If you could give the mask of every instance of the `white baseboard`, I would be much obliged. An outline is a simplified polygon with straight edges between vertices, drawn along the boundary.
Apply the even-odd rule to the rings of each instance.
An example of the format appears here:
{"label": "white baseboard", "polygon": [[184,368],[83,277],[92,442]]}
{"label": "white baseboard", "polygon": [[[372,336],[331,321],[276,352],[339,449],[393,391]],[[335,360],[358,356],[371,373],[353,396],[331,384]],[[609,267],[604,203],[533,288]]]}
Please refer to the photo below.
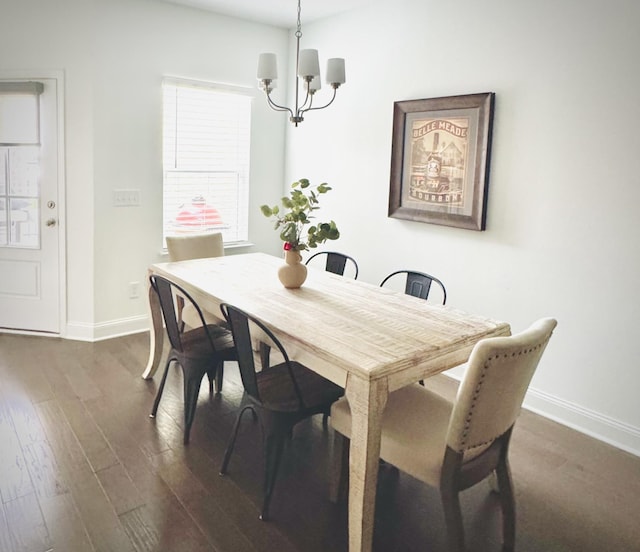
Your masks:
{"label": "white baseboard", "polygon": [[[528,410],[623,450],[636,456],[640,456],[640,429],[580,406],[576,404],[535,389],[529,388],[523,406]],[[461,375],[449,372],[444,375],[460,382]]]}
{"label": "white baseboard", "polygon": [[149,315],[143,315],[141,316],[132,317],[95,324],[88,324],[69,322],[66,327],[65,338],[82,341],[98,341],[141,332],[148,331],[150,326]]}
{"label": "white baseboard", "polygon": [[635,455],[640,457],[640,429],[575,404],[538,390],[530,389],[525,398],[524,407],[543,416]]}

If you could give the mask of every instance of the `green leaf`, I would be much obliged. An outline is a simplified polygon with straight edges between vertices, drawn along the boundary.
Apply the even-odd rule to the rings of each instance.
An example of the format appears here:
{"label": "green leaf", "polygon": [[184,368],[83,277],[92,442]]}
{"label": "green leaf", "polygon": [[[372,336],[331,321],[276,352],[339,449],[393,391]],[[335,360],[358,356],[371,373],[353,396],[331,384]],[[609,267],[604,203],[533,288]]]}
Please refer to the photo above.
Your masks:
{"label": "green leaf", "polygon": [[305,228],[314,217],[312,213],[320,208],[319,195],[326,193],[332,189],[326,182],[312,188],[308,179],[301,179],[292,183],[289,195],[281,198],[282,208],[263,205],[259,208],[265,217],[276,217],[274,228],[279,231],[282,241],[290,243],[295,250],[302,251],[314,248],[328,240],[334,240],[339,238],[340,234],[334,221],[313,224],[305,232]]}

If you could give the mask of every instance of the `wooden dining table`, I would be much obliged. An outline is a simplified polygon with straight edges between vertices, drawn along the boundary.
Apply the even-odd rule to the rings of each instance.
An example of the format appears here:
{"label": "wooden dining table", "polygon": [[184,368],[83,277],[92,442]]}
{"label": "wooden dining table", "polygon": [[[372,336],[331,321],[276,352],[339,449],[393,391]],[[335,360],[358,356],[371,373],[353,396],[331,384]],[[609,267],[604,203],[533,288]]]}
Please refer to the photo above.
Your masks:
{"label": "wooden dining table", "polygon": [[[390,392],[464,363],[476,342],[484,338],[510,334],[510,325],[446,306],[434,306],[421,299],[309,267],[307,280],[300,289],[285,289],[277,279],[277,270],[284,260],[261,252],[151,265],[148,273],[167,277],[185,288],[205,311],[217,313],[222,302],[233,304],[263,321],[283,343],[291,357],[344,388],[352,413],[352,439],[349,464],[348,530],[350,552],[371,551],[381,434],[381,417]],[[157,369],[162,352],[164,332],[159,304],[155,292],[149,291],[149,304],[152,323],[149,361],[142,378],[151,378]]]}

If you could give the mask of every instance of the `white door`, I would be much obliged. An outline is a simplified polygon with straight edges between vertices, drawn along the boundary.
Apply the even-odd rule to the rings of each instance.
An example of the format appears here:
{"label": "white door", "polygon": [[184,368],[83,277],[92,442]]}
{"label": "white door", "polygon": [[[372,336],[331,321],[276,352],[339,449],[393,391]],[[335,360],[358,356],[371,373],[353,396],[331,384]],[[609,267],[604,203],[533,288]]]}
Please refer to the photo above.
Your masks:
{"label": "white door", "polygon": [[0,81],[0,328],[56,333],[60,332],[60,297],[58,175],[58,95],[56,79],[2,79]]}

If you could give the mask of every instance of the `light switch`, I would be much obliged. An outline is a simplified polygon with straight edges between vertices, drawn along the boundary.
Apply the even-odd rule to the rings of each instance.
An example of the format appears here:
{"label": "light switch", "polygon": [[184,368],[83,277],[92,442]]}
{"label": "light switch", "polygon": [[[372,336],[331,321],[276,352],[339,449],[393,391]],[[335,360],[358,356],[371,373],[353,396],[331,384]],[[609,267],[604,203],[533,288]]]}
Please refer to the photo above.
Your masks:
{"label": "light switch", "polygon": [[114,206],[118,207],[129,206],[140,206],[140,189],[114,189]]}

